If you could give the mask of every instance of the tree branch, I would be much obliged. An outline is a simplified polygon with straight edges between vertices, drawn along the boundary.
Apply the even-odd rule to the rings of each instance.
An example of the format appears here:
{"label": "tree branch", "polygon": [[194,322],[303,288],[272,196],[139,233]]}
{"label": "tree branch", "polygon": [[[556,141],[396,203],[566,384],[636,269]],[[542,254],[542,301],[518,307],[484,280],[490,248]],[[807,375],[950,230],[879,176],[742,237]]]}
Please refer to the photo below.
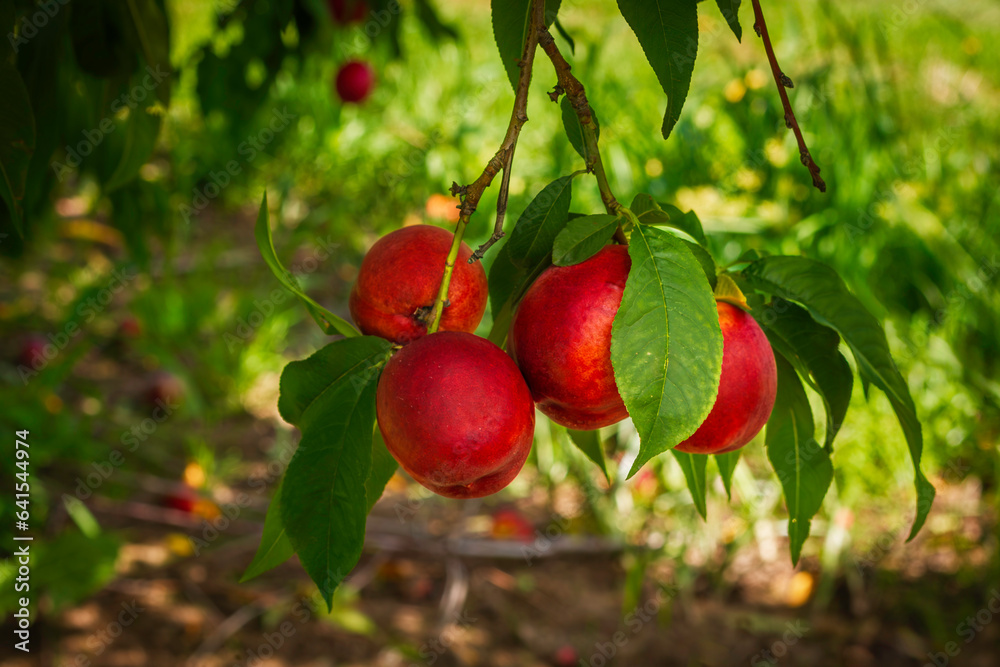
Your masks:
{"label": "tree branch", "polygon": [[520,72],[516,89],[514,105],[506,134],[500,148],[487,164],[483,172],[473,183],[463,186],[453,183],[450,193],[461,198],[460,216],[446,264],[439,293],[429,317],[428,334],[437,331],[447,300],[451,277],[465,230],[472,215],[475,211],[483,194],[500,171],[504,172],[497,203],[497,213],[493,235],[473,253],[469,260],[470,264],[482,258],[488,248],[504,236],[503,225],[507,206],[511,167],[521,128],[528,119],[526,111],[534,57],[538,41],[537,26],[544,26],[544,0],[533,0],[531,7],[532,12],[527,37],[519,64]]}
{"label": "tree branch", "polygon": [[[603,203],[609,214],[618,215],[623,207],[616,199],[610,187],[599,150],[597,128],[584,86],[571,72],[571,66],[562,55],[550,31],[542,25],[539,29],[539,44],[552,63],[557,77],[557,84],[549,97],[556,102],[559,96],[565,93],[581,125],[587,170],[595,175]],[[615,239],[621,244],[627,244],[627,239],[620,225],[615,232]]]}
{"label": "tree branch", "polygon": [[798,144],[801,162],[807,167],[812,177],[813,185],[822,192],[826,192],[826,184],[820,176],[820,168],[813,159],[807,147],[801,130],[795,116],[785,89],[794,87],[792,80],[782,72],[775,56],[759,0],[752,0],[755,19],[754,28],[756,33],[762,39],[767,57],[775,80],[784,110],[784,117],[787,128],[792,129]]}
{"label": "tree branch", "polygon": [[515,101],[506,135],[498,151],[488,164],[480,177],[470,185],[463,187],[452,185],[452,193],[463,195],[461,214],[470,217],[475,210],[483,193],[491,184],[496,175],[502,170],[504,174],[498,195],[496,219],[492,236],[474,252],[468,263],[472,263],[482,258],[488,248],[504,236],[503,225],[507,206],[511,167],[519,135],[523,125],[528,119],[526,111],[534,58],[538,41],[537,27],[544,26],[544,0],[534,0],[531,7],[531,17],[526,40],[519,65],[520,73],[515,93]]}

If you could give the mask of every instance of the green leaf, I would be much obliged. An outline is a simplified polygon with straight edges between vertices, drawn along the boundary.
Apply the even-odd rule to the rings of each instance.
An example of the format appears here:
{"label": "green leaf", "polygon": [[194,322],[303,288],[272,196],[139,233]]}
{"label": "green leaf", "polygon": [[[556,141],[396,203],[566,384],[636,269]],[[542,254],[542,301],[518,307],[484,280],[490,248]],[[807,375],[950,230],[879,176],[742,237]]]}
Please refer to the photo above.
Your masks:
{"label": "green leaf", "polygon": [[365,484],[367,504],[367,509],[369,513],[383,493],[386,485],[398,468],[398,464],[386,447],[380,431],[376,426],[373,433],[372,446],[372,467]]}
{"label": "green leaf", "polygon": [[271,569],[285,562],[295,554],[294,549],[288,537],[281,518],[280,510],[283,481],[278,484],[266,514],[260,544],[252,561],[240,579],[241,583],[248,581]]}
{"label": "green leaf", "polygon": [[[491,0],[493,31],[501,59],[512,88],[516,89],[520,71],[518,64],[521,59],[530,21],[531,0]],[[545,15],[545,25],[549,26],[556,19],[562,0],[546,0]]]}
{"label": "green leaf", "polygon": [[833,470],[829,452],[815,440],[812,414],[804,388],[791,364],[779,354],[776,358],[778,383],[776,401],[766,429],[765,444],[768,458],[781,483],[789,514],[788,530],[793,564],[797,564],[802,546],[809,534],[812,518],[820,508],[833,477]]}
{"label": "green leaf", "polygon": [[[568,97],[564,96],[560,102],[562,120],[567,137],[574,148],[580,156],[584,158],[588,165],[590,164],[583,135],[583,129],[578,116],[571,103]],[[600,127],[596,113],[591,106],[591,114],[598,140],[600,136]]]}
{"label": "green leaf", "polygon": [[683,241],[654,227],[636,225],[632,232],[629,249],[632,265],[612,331],[611,358],[618,388],[640,437],[640,450],[629,474],[629,478],[654,456],[670,449],[691,435],[705,419],[713,406],[719,387],[723,344],[715,300],[699,264]]}
{"label": "green leaf", "polygon": [[731,501],[731,483],[732,477],[740,456],[740,449],[735,451],[714,455],[717,466],[720,473],[727,496]]}
{"label": "green leaf", "polygon": [[660,207],[669,215],[669,222],[667,226],[677,229],[689,235],[702,246],[707,246],[707,242],[700,219],[694,211],[690,211],[684,212],[675,206],[668,204],[660,204]]}
{"label": "green leaf", "polygon": [[526,208],[517,221],[506,247],[514,265],[523,268],[533,268],[551,252],[554,240],[567,222],[572,193],[572,182],[575,174],[559,178],[545,186]]}
{"label": "green leaf", "polygon": [[619,223],[619,217],[607,214],[595,214],[574,219],[568,222],[555,238],[552,251],[552,263],[558,266],[566,266],[580,263],[588,259],[601,250],[613,235]]}
{"label": "green leaf", "polygon": [[685,233],[701,245],[706,247],[707,241],[700,220],[693,211],[683,212],[675,206],[657,203],[649,194],[637,194],[629,207],[641,223],[650,225],[671,227]]}
{"label": "green leaf", "polygon": [[557,18],[554,22],[554,26],[559,34],[560,34],[567,43],[570,49],[571,54],[575,55],[575,41]]}
{"label": "green leaf", "polygon": [[283,419],[305,431],[317,413],[309,413],[312,407],[323,404],[323,396],[339,391],[340,384],[346,381],[358,386],[366,384],[374,377],[378,376],[392,349],[392,344],[384,339],[372,335],[338,340],[325,346],[306,359],[290,362],[282,372],[279,387],[278,409]]}
{"label": "green leaf", "polygon": [[609,471],[608,471],[599,431],[595,430],[589,431],[580,431],[572,429],[567,429],[571,441],[592,461],[597,465],[610,485],[611,479]]}
{"label": "green leaf", "polygon": [[459,37],[459,33],[454,27],[443,22],[430,0],[416,0],[416,12],[418,18],[427,30],[431,37],[435,39],[446,39],[457,40]]}
{"label": "green leaf", "polygon": [[111,192],[132,181],[153,154],[160,128],[161,121],[160,116],[150,112],[140,106],[130,111],[125,127],[125,140],[121,156],[117,165],[105,186],[106,192]]}
{"label": "green leaf", "polygon": [[[101,533],[91,538],[75,530],[65,530],[56,537],[46,538],[45,542],[35,542],[36,548],[32,547],[34,558],[31,581],[31,591],[44,590],[55,611],[71,606],[91,596],[109,583],[116,575],[115,565],[122,543],[121,538],[111,533]],[[34,600],[39,599],[32,594]]]}
{"label": "green leaf", "polygon": [[744,269],[744,276],[754,288],[803,305],[816,321],[837,331],[851,350],[857,362],[863,385],[869,382],[885,392],[903,430],[914,466],[917,508],[909,539],[915,536],[925,521],[936,492],[919,467],[923,448],[922,431],[908,387],[891,356],[884,331],[879,323],[849,291],[841,278],[830,267],[806,258],[789,256],[774,256],[757,260]]}
{"label": "green leaf", "polygon": [[618,0],[619,9],[634,32],[668,99],[662,129],[663,138],[667,138],[676,124],[689,89],[698,43],[697,0]]}
{"label": "green leaf", "polygon": [[496,322],[500,311],[512,296],[519,282],[523,280],[526,271],[513,263],[506,242],[495,254],[488,276],[488,285],[490,305],[492,318]]}
{"label": "green leaf", "polygon": [[22,201],[25,195],[26,181],[30,162],[35,150],[36,134],[35,121],[27,89],[18,71],[5,57],[0,62],[0,88],[3,92],[4,101],[0,108],[0,197],[6,205],[15,231],[23,238],[24,232]]}
{"label": "green leaf", "polygon": [[681,467],[698,513],[707,521],[707,501],[706,470],[708,455],[687,453],[675,450],[671,450]]}
{"label": "green leaf", "polygon": [[718,280],[718,269],[713,258],[704,247],[692,241],[682,240],[687,246],[701,266],[706,277],[713,290],[716,288]]}
{"label": "green leaf", "polygon": [[169,52],[170,46],[169,23],[159,4],[154,0],[126,0],[133,33],[131,36],[140,50],[147,65],[157,71],[169,76],[156,87],[157,96],[165,106],[170,102],[170,67]]}
{"label": "green leaf", "polygon": [[277,256],[274,248],[268,215],[266,191],[263,197],[255,227],[255,238],[263,259],[279,282],[296,295],[304,304],[314,319],[328,335],[340,334],[349,337],[361,336],[359,332],[348,322],[324,308],[304,293],[300,288],[293,274],[284,268]]}
{"label": "green leaf", "polygon": [[718,7],[735,35],[740,43],[742,36],[742,29],[738,17],[738,12],[741,4],[741,0],[716,0]]}
{"label": "green leaf", "polygon": [[840,336],[833,330],[816,322],[805,309],[776,296],[772,303],[754,313],[772,344],[796,369],[801,376],[820,394],[824,403],[827,419],[825,446],[830,448],[848,410],[853,384],[853,374],[849,364],[839,350]]}
{"label": "green leaf", "polygon": [[378,374],[364,374],[339,378],[308,408],[304,421],[308,421],[298,448],[286,471],[281,497],[281,516],[290,541],[304,567],[331,609],[333,592],[356,564],[362,552],[368,508],[366,485],[372,466],[372,431],[375,420],[375,396]]}

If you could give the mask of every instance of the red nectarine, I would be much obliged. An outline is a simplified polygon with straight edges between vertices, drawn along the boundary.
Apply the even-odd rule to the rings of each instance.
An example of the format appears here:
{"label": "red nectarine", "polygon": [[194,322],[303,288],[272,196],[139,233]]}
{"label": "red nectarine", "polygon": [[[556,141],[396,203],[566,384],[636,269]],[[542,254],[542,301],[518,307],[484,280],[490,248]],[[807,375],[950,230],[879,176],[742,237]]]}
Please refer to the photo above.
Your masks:
{"label": "red nectarine", "polygon": [[[380,336],[402,345],[426,334],[429,314],[437,297],[453,235],[444,229],[428,225],[416,225],[395,230],[377,241],[362,261],[357,280],[350,294],[349,307],[353,319],[364,334]],[[448,304],[441,315],[440,330],[474,332],[484,314],[488,295],[487,277],[480,263],[468,264],[472,252],[467,244],[462,242],[450,283]]]}
{"label": "red nectarine", "polygon": [[539,409],[557,423],[579,430],[590,430],[609,425],[626,418],[628,414],[617,388],[610,358],[610,348],[612,324],[620,303],[631,263],[626,246],[613,245],[604,248],[584,263],[563,267],[554,266],[545,270],[527,291],[514,316],[509,335],[508,347],[522,372]]}
{"label": "red nectarine", "polygon": [[723,337],[723,356],[718,396],[707,418],[690,438],[676,446],[677,451],[705,454],[723,453],[741,448],[756,436],[769,419],[775,400],[777,385],[776,367],[773,352],[766,336],[751,315],[736,306],[720,301],[717,306]]}
{"label": "red nectarine", "polygon": [[520,471],[529,453],[533,438],[534,408],[530,393],[516,365],[501,349],[489,341],[465,332],[438,332],[418,339],[398,351],[387,363],[378,384],[376,398],[378,425],[387,447],[399,464],[417,481],[435,493],[452,498],[470,498],[486,496],[504,488]]}
{"label": "red nectarine", "polygon": [[365,100],[371,92],[375,80],[374,71],[368,63],[357,61],[350,61],[343,65],[337,73],[335,83],[336,90],[342,101],[352,103],[359,103]]}
{"label": "red nectarine", "polygon": [[335,22],[341,25],[348,25],[354,23],[361,22],[368,12],[368,7],[365,0],[329,0],[328,3],[332,16]]}

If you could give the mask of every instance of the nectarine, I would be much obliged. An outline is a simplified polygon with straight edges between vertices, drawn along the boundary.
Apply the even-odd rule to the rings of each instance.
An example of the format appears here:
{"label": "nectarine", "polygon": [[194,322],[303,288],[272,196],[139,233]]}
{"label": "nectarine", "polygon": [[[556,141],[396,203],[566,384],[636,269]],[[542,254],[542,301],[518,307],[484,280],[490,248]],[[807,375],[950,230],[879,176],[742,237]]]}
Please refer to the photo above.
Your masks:
{"label": "nectarine", "polygon": [[425,487],[438,494],[454,498],[482,497],[496,492],[508,485],[521,469],[529,453],[533,438],[534,408],[530,393],[516,365],[501,349],[489,341],[465,332],[438,332],[418,339],[398,351],[387,363],[378,384],[376,398],[378,425],[387,448],[404,470]]}
{"label": "nectarine", "polygon": [[718,396],[709,415],[691,437],[676,446],[677,451],[705,454],[723,453],[741,448],[756,436],[769,419],[775,400],[777,385],[776,367],[773,352],[766,336],[751,315],[736,306],[723,302],[716,302],[723,336],[723,356]]}
{"label": "nectarine", "polygon": [[572,266],[554,266],[545,270],[527,291],[514,316],[509,334],[508,347],[523,374],[538,408],[555,422],[574,429],[590,430],[612,424],[629,416],[618,391],[610,358],[611,330],[622,296],[631,263],[626,246],[606,246],[590,259]]}
{"label": "nectarine", "polygon": [[[444,229],[428,225],[416,225],[395,230],[377,241],[362,261],[357,280],[349,296],[349,309],[355,322],[363,333],[382,337],[403,345],[426,334],[430,312],[437,297],[453,235]],[[472,250],[463,242],[451,277],[448,302],[441,317],[440,330],[474,332],[484,314],[488,295],[487,277],[480,263],[468,264]]]}
{"label": "nectarine", "polygon": [[335,83],[336,90],[342,101],[352,103],[359,103],[364,101],[370,93],[374,85],[375,78],[374,71],[368,63],[357,61],[351,61],[344,64],[337,73]]}

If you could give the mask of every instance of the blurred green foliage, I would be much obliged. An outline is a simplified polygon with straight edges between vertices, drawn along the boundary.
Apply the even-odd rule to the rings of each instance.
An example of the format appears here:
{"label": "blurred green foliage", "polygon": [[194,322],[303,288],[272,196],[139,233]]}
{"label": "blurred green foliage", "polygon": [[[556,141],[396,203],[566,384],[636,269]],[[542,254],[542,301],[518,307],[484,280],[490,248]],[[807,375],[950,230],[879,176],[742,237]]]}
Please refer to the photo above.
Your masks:
{"label": "blurred green foliage", "polygon": [[[350,27],[333,26],[322,2],[166,0],[173,84],[155,150],[125,187],[107,189],[117,162],[96,158],[60,184],[46,159],[29,174],[25,206],[34,212],[23,244],[9,232],[0,245],[0,324],[4,332],[0,424],[32,431],[33,522],[61,540],[82,540],[57,501],[117,448],[125,454],[121,469],[99,485],[101,496],[122,499],[149,493],[146,476],[178,480],[191,460],[209,473],[203,487],[245,480],[245,443],[231,441],[223,431],[247,416],[272,417],[275,376],[288,360],[305,356],[326,340],[292,298],[272,299],[275,283],[253,247],[252,224],[262,190],[268,189],[278,253],[308,291],[332,311],[346,315],[346,296],[362,253],[380,234],[428,218],[427,198],[476,177],[501,141],[513,97],[491,36],[487,7],[437,2],[442,24],[457,27],[458,38],[434,33],[406,1],[402,17]],[[871,311],[885,317],[891,344],[925,427],[925,469],[935,485],[976,478],[995,505],[1000,426],[997,165],[1000,160],[1000,127],[994,119],[1000,81],[1000,15],[988,0],[874,3],[806,1],[770,7],[769,25],[779,60],[796,85],[789,95],[829,187],[826,195],[813,190],[781,111],[759,40],[747,29],[740,44],[717,12],[702,11],[698,60],[688,101],[669,142],[661,139],[664,96],[628,27],[608,3],[564,1],[559,20],[575,41],[574,65],[601,120],[601,145],[612,188],[624,202],[640,191],[699,213],[719,264],[732,263],[748,248],[815,257],[834,266]],[[603,491],[596,472],[559,427],[541,420],[530,462],[535,470],[510,486],[503,499],[528,495],[539,478],[549,490],[573,483],[587,501],[587,518],[573,530],[597,530],[654,547],[655,557],[683,562],[685,553],[709,553],[724,544],[724,561],[785,510],[759,442],[749,446],[733,477],[733,524],[711,521],[726,496],[715,476],[707,524],[698,519],[679,467],[670,456],[658,459],[651,477]],[[861,551],[882,531],[908,526],[912,469],[888,402],[875,392],[867,405],[860,387],[834,453],[837,477],[803,553],[838,571],[853,567],[831,536],[839,509],[878,517],[853,529]],[[546,98],[556,79],[545,61],[537,63],[526,124],[515,158],[509,210],[515,217],[543,185],[582,166],[562,130],[560,109]],[[127,76],[103,80],[80,60],[81,73],[62,69],[48,91],[68,113],[35,149],[62,159],[63,148],[99,123],[96,99],[127,86]],[[142,380],[157,368],[171,370],[189,389],[178,419],[169,419],[132,452],[121,436],[147,417]],[[83,328],[33,380],[23,383],[13,360],[23,332],[59,333],[71,322]],[[342,106],[331,87],[338,66],[352,57],[375,63],[378,87],[364,106]],[[629,425],[602,433],[621,481],[638,444]],[[112,269],[142,268],[92,320],[81,314],[80,304],[108,289]],[[496,188],[488,190],[468,231],[470,246],[486,239],[493,224]],[[597,187],[588,179],[575,190],[574,212],[601,212]],[[105,567],[64,593],[63,603],[83,596],[110,576]],[[72,62],[68,44],[51,48],[44,31],[29,44],[42,66],[46,49]],[[122,346],[118,326],[127,313],[142,323],[143,336]],[[12,508],[4,497],[0,519],[0,544],[10,544]],[[291,436],[280,428],[259,457],[277,456]],[[113,540],[102,533],[91,545],[104,565]],[[336,250],[322,263],[315,258],[324,247]]]}

